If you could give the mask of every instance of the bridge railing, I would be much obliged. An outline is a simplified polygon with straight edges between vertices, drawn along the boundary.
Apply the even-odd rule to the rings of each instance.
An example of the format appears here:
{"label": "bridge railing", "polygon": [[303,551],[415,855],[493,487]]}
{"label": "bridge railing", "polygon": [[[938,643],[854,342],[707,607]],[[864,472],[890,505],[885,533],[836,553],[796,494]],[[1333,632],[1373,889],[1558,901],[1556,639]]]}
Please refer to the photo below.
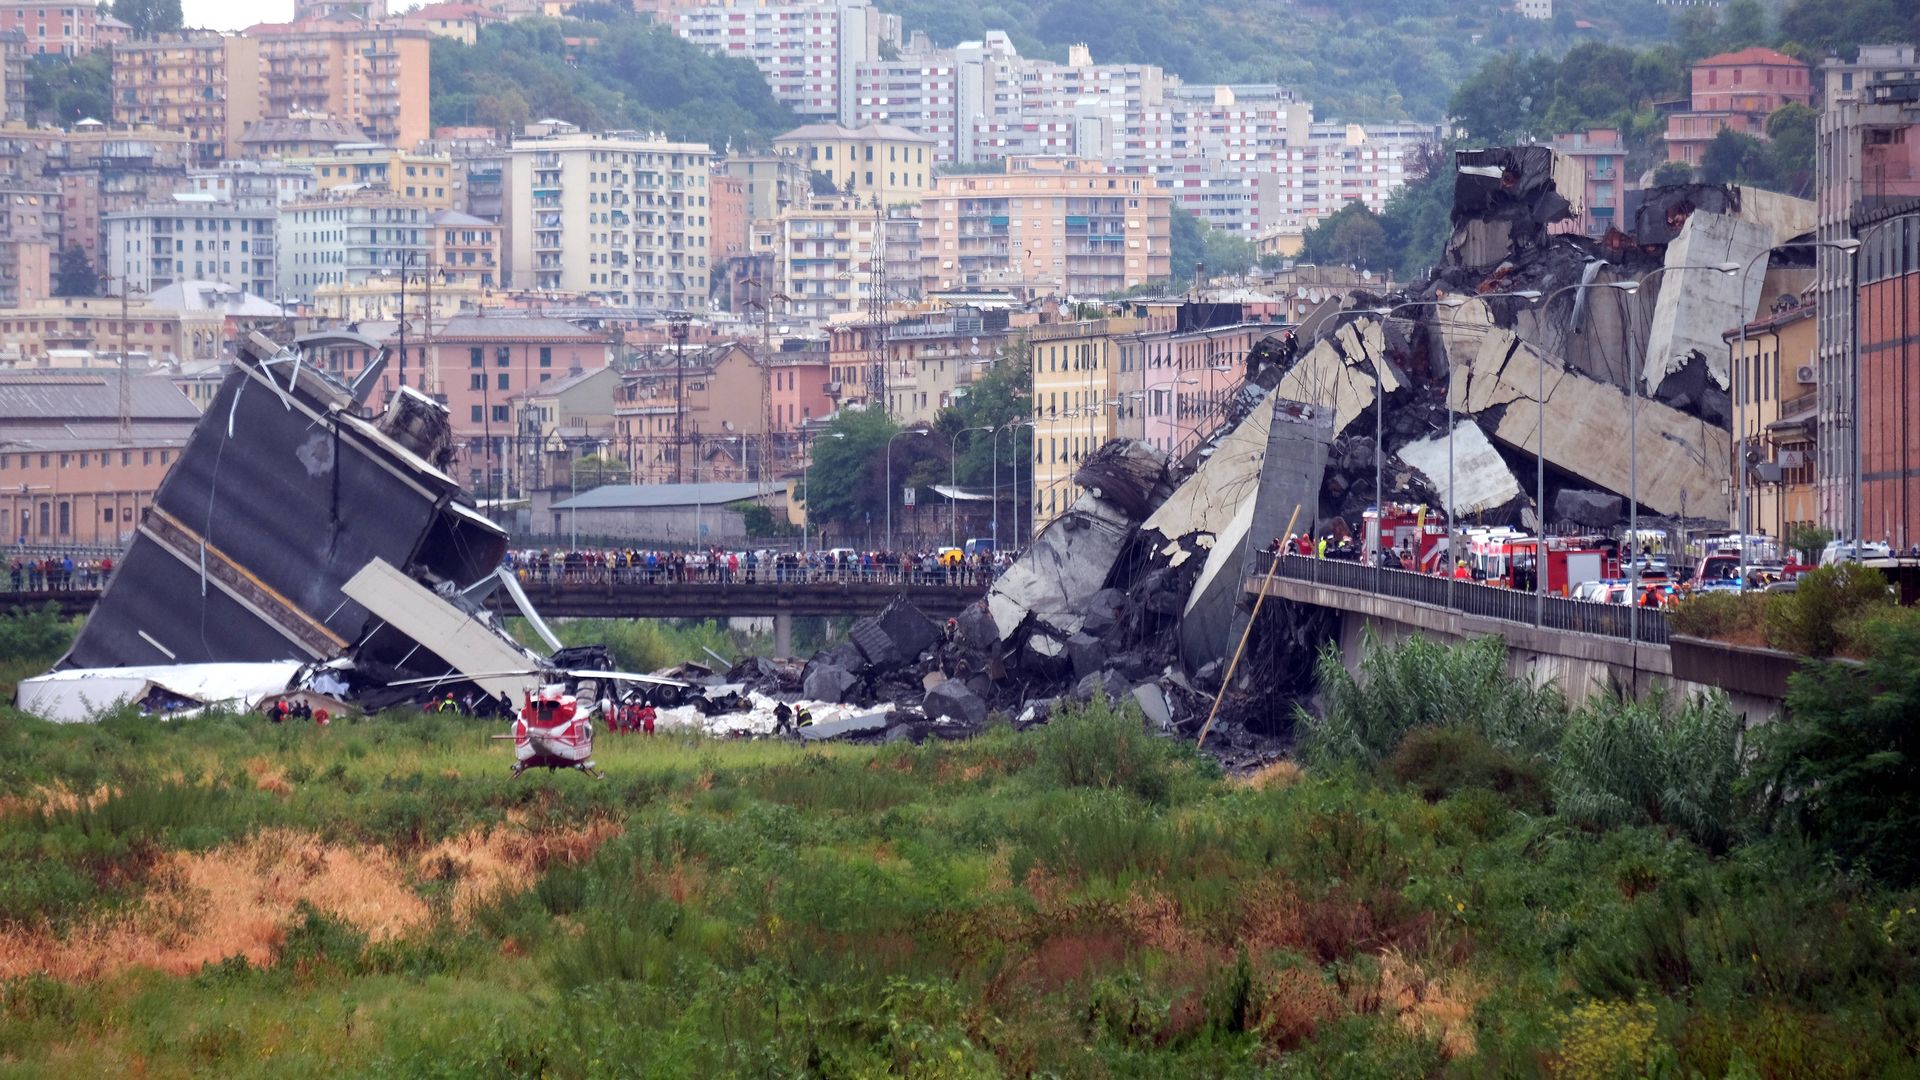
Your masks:
{"label": "bridge railing", "polygon": [[[1401,570],[1367,566],[1352,561],[1280,555],[1275,573],[1277,577],[1360,591],[1459,612],[1466,615],[1569,632],[1663,645],[1669,642],[1668,620],[1662,610],[1580,601],[1549,595],[1543,600],[1534,593]],[[1259,575],[1266,573],[1266,565],[1260,566]]]}

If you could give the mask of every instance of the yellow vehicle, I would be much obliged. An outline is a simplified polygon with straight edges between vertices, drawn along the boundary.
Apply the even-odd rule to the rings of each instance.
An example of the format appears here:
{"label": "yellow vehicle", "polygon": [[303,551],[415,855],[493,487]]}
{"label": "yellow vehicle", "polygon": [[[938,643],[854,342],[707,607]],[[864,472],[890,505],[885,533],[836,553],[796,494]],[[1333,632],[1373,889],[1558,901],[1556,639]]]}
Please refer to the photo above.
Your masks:
{"label": "yellow vehicle", "polygon": [[960,565],[965,560],[965,553],[960,547],[943,547],[938,551],[937,560],[942,567],[952,567]]}

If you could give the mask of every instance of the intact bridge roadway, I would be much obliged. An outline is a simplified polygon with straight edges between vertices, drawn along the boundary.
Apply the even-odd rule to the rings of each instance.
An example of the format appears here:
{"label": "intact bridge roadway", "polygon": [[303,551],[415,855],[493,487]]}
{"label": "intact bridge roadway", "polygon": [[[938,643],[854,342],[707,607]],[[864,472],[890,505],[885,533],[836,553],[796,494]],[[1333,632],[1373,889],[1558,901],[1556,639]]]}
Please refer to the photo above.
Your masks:
{"label": "intact bridge roadway", "polygon": [[[904,595],[927,616],[943,622],[985,595],[986,585],[872,580],[827,580],[823,581],[723,582],[637,582],[529,581],[521,584],[535,610],[547,618],[637,618],[726,619],[740,617],[772,617],[775,624],[775,652],[783,656],[790,652],[791,619],[796,616],[877,616],[895,597]],[[64,616],[89,614],[102,593],[97,588],[9,592],[0,589],[0,613],[15,608],[37,611],[52,602]],[[519,613],[502,589],[493,592],[487,606],[504,617]]]}

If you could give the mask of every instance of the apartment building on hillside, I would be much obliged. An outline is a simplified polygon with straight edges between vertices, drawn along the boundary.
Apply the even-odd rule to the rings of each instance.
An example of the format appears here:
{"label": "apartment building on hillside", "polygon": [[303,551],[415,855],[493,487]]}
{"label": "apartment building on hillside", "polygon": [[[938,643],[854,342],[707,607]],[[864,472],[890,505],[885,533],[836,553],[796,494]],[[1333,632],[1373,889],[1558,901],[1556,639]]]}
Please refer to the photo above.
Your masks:
{"label": "apartment building on hillside", "polygon": [[259,41],[248,37],[192,29],[112,46],[112,81],[113,121],[122,124],[148,124],[186,132],[194,147],[196,163],[204,165],[245,156],[241,140],[248,127],[263,118],[264,103]]}
{"label": "apartment building on hillside", "polygon": [[309,20],[282,24],[260,24],[246,30],[247,37],[258,38],[266,117],[290,117],[301,113],[322,114],[349,122],[366,131],[373,141],[394,147],[411,147],[430,134],[429,114],[430,32],[393,23]]}

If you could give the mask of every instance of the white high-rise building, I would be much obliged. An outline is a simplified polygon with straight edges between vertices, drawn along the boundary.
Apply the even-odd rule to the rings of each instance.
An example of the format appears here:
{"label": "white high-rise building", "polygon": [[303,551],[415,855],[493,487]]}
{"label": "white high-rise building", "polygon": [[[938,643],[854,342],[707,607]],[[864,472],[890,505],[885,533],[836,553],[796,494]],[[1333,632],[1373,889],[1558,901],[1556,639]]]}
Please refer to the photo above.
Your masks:
{"label": "white high-rise building", "polygon": [[630,133],[584,134],[568,128],[515,141],[509,150],[505,229],[508,249],[504,261],[510,286],[521,288],[588,294],[617,305],[703,311],[708,295],[710,211],[708,183],[713,153],[706,143],[670,143],[663,138]]}
{"label": "white high-rise building", "polygon": [[276,291],[275,231],[277,214],[272,207],[244,206],[195,194],[103,216],[107,255],[105,272],[129,288],[148,293],[183,280],[207,280],[237,286],[258,295],[271,297]]}
{"label": "white high-rise building", "polygon": [[855,125],[856,72],[859,65],[878,58],[882,42],[898,42],[898,17],[879,14],[869,0],[721,0],[717,3],[681,10],[671,15],[671,23],[678,35],[714,53],[751,60],[759,68],[775,98],[804,117]]}

